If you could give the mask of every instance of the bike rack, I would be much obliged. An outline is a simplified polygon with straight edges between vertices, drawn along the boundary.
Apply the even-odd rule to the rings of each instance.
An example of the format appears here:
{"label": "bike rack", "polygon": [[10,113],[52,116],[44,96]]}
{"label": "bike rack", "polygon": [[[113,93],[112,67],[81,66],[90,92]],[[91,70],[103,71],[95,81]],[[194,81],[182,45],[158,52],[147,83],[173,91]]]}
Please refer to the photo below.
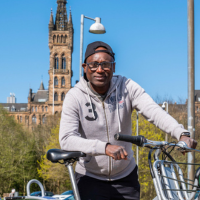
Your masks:
{"label": "bike rack", "polygon": [[39,188],[40,187],[42,195],[42,197],[46,195],[45,194],[44,188],[40,181],[36,180],[37,179],[33,179],[29,181],[26,187],[27,191],[27,196],[30,196],[30,187],[32,183],[34,183],[38,184]]}
{"label": "bike rack", "polygon": [[[27,196],[13,197],[5,197],[4,200],[14,200],[25,199],[29,200],[27,199],[41,200],[45,200],[49,199],[52,200],[56,200],[55,198],[51,197],[46,197],[45,194],[44,188],[40,181],[36,180],[37,179],[34,179],[30,180],[27,184],[26,188],[27,192]],[[32,183],[35,183],[40,187],[42,195],[41,197],[31,196],[30,193],[30,187]]]}

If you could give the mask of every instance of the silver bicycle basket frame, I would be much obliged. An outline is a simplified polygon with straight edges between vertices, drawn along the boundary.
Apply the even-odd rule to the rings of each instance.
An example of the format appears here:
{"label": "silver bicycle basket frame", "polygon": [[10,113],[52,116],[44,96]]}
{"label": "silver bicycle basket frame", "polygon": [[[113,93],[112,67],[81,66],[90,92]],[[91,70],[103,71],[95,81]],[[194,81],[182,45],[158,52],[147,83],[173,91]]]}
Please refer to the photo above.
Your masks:
{"label": "silver bicycle basket frame", "polygon": [[[192,193],[190,195],[186,190],[186,185],[184,180],[182,171],[178,164],[174,163],[171,163],[167,161],[161,160],[156,160],[153,164],[153,169],[155,176],[154,184],[156,191],[157,195],[157,199],[162,200],[191,200],[194,198],[198,184],[198,180],[196,178],[193,184],[197,187],[193,187],[194,192],[190,192]],[[181,182],[182,192],[179,186],[178,182]],[[176,169],[178,173],[178,178],[177,178],[174,167]]]}

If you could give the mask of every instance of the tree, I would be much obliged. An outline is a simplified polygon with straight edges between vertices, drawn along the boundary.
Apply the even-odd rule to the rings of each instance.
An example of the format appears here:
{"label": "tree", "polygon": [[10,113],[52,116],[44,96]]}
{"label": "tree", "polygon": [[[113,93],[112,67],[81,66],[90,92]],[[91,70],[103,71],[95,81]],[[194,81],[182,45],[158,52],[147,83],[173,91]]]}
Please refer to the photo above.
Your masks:
{"label": "tree", "polygon": [[[40,167],[38,168],[38,172],[39,176],[43,178],[46,182],[47,184],[50,183],[51,183],[50,188],[54,189],[53,190],[53,192],[60,193],[60,191],[63,191],[71,189],[71,185],[68,172],[66,167],[65,166],[58,163],[53,163],[48,160],[47,161],[46,154],[44,154],[39,162]],[[46,152],[50,149],[60,149],[59,140],[59,125],[56,126],[56,127],[51,130],[51,134],[49,140],[48,139],[48,144],[45,148],[45,152]]]}
{"label": "tree", "polygon": [[33,135],[28,131],[23,129],[22,125],[16,122],[13,117],[9,116],[9,115],[1,106],[0,111],[0,142],[0,181],[1,179],[0,186],[0,194],[10,192],[12,188],[14,188],[22,194],[23,192],[25,195],[25,188],[27,181],[33,178],[38,178],[36,167],[37,159],[35,150],[34,145]]}
{"label": "tree", "polygon": [[[154,188],[153,182],[151,177],[148,162],[148,157],[149,149],[145,148],[139,147],[139,164],[138,168],[139,172],[139,180],[141,188],[141,198],[142,200],[146,200],[153,199],[156,195]],[[143,116],[139,115],[139,134],[150,140],[161,141],[165,140],[164,139],[164,132],[159,129],[155,126],[147,121]],[[132,115],[132,131],[133,135],[136,135],[136,111],[134,111]],[[136,151],[136,145],[133,145],[133,150],[135,154]]]}

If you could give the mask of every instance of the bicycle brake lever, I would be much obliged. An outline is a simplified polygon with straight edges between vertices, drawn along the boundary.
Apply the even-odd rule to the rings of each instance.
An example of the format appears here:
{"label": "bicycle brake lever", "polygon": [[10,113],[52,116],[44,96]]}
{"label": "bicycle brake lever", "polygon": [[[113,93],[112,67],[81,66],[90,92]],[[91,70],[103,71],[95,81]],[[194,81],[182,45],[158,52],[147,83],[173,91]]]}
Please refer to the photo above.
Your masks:
{"label": "bicycle brake lever", "polygon": [[184,141],[179,141],[176,145],[176,149],[181,152],[183,153],[184,152],[191,152],[191,150],[190,149]]}

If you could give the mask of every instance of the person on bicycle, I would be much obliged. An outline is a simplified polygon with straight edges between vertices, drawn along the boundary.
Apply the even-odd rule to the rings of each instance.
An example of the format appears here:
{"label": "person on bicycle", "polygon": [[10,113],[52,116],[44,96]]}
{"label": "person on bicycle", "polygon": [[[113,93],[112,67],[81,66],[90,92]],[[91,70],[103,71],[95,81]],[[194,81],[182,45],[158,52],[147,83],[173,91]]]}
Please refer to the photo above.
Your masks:
{"label": "person on bicycle", "polygon": [[142,87],[132,80],[118,75],[112,75],[115,71],[115,57],[112,48],[107,44],[99,40],[88,45],[85,54],[85,59],[82,65],[84,70],[84,76],[80,80],[66,95],[63,106],[60,124],[59,140],[62,149],[69,151],[83,151],[87,156],[81,157],[77,164],[75,169],[77,182],[80,194],[82,200],[105,200],[140,199],[140,186],[138,181],[137,168],[133,155],[132,144],[114,140],[114,135],[117,133],[132,135],[131,113],[135,109],[138,111],[148,120],[167,133],[171,134],[172,137],[186,142],[189,147],[196,148],[197,142],[189,137],[190,135],[187,130],[158,105],[153,100],[145,91]]}

